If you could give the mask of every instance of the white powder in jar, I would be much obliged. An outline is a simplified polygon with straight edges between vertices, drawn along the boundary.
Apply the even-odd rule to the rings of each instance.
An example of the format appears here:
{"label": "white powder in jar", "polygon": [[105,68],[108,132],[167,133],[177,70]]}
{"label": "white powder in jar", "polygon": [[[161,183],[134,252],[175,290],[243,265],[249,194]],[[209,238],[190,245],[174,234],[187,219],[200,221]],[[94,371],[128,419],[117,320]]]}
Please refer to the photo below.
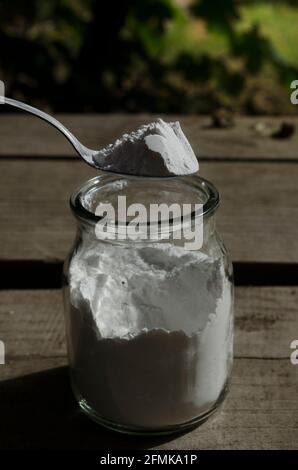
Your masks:
{"label": "white powder in jar", "polygon": [[143,126],[129,134],[125,134],[113,143],[104,148],[93,157],[102,170],[138,176],[138,175],[159,177],[170,176],[182,176],[195,173],[199,168],[198,162],[192,148],[182,130],[179,122],[172,122],[166,123],[161,118],[156,121]]}
{"label": "white powder in jar", "polygon": [[110,421],[128,426],[149,429],[155,429],[187,422],[208,411],[219,398],[225,386],[229,371],[232,353],[231,286],[225,276],[221,258],[215,260],[200,252],[186,251],[181,247],[166,243],[142,245],[136,244],[128,248],[90,239],[84,241],[84,248],[80,247],[72,259],[69,270],[71,311],[70,354],[74,385],[82,397],[98,415]]}

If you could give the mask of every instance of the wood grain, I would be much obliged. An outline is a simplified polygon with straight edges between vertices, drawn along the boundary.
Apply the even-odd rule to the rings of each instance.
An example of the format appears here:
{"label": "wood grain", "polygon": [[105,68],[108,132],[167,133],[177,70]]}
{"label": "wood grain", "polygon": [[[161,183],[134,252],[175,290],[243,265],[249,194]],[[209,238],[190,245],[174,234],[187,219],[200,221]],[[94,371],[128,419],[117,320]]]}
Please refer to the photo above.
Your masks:
{"label": "wood grain", "polygon": [[298,321],[297,310],[298,288],[236,288],[236,356],[230,393],[223,407],[212,419],[193,431],[184,435],[162,438],[134,439],[114,434],[94,424],[82,415],[70,392],[66,363],[61,291],[0,291],[0,326],[1,338],[7,345],[7,364],[0,367],[0,448],[37,448],[116,449],[148,448],[163,449],[296,449],[298,444],[298,405],[297,401],[298,379],[298,366],[291,365],[289,343],[297,334]]}
{"label": "wood grain", "polygon": [[[231,254],[233,261],[266,262],[298,262],[298,201],[297,197],[298,165],[289,163],[248,163],[204,162],[201,166],[201,175],[212,181],[218,188],[221,194],[221,206],[218,212],[218,228]],[[0,259],[54,261],[63,260],[71,245],[74,235],[75,225],[68,206],[69,195],[77,186],[96,174],[95,170],[78,161],[31,161],[0,161]]]}
{"label": "wood grain", "polygon": [[[196,449],[297,449],[298,441],[297,429],[298,417],[297,389],[298,385],[298,368],[291,365],[288,360],[235,359],[231,389],[222,409],[212,418],[200,427],[184,435],[155,438],[134,438],[110,432],[92,422],[80,412],[70,390],[67,368],[57,366],[64,363],[63,359],[30,359],[31,368],[41,372],[0,382],[0,448],[11,449],[95,449],[164,449],[169,450]],[[22,369],[28,367],[29,359],[23,359]]]}
{"label": "wood grain", "polygon": [[[290,346],[292,340],[298,338],[298,287],[237,287],[235,290],[235,356],[243,358],[281,358],[288,359],[291,351]],[[296,372],[298,376],[298,366]]]}
{"label": "wood grain", "polygon": [[[32,358],[64,357],[66,353],[62,299],[62,294],[60,290],[9,290],[0,292],[0,339],[6,344],[6,356],[8,363],[0,372],[8,377],[12,377],[15,371],[20,375],[22,371],[13,368],[10,376],[10,367],[27,357]],[[291,351],[290,344],[292,340],[298,338],[298,287],[237,287],[235,291],[235,358],[288,359]]]}
{"label": "wood grain", "polygon": [[[196,153],[200,158],[237,159],[258,159],[298,160],[298,131],[289,139],[275,139],[268,137],[262,137],[256,134],[254,127],[257,122],[272,123],[278,123],[284,120],[292,123],[298,128],[298,117],[281,118],[261,117],[257,118],[249,117],[236,117],[235,126],[229,129],[210,129],[210,118],[201,116],[163,115],[164,120],[179,120]],[[5,107],[1,107],[0,122],[0,156],[49,156],[53,157],[68,156],[74,156],[75,152],[63,136],[49,125],[33,117],[23,114],[4,114]],[[58,115],[57,118],[64,124],[88,147],[98,149],[112,142],[121,135],[155,119],[160,116],[145,114],[131,115],[123,114],[93,115],[87,114],[83,115]]]}

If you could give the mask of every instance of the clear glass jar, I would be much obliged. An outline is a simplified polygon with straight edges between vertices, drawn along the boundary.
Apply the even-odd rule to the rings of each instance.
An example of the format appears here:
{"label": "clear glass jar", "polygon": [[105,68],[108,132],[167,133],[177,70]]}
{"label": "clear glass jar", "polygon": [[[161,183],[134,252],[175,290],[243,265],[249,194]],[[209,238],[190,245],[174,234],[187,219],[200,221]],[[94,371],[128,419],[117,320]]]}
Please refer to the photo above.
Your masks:
{"label": "clear glass jar", "polygon": [[[214,412],[225,396],[231,372],[233,356],[233,292],[232,267],[226,250],[215,228],[215,213],[219,203],[218,192],[210,182],[198,177],[158,179],[148,178],[127,178],[116,175],[104,175],[91,179],[71,196],[71,208],[77,221],[78,230],[74,246],[64,266],[64,291],[66,328],[72,389],[82,410],[99,423],[115,430],[131,433],[159,434],[180,431],[202,422]],[[170,220],[168,230],[164,230],[161,221],[147,222],[145,227],[152,230],[149,238],[119,236],[132,219],[123,221],[119,212],[114,225],[107,214],[96,215],[105,203],[116,207],[119,196],[125,196],[126,205],[141,203],[148,208],[152,204],[202,204],[202,211],[191,210],[187,221]],[[174,235],[184,223],[201,227],[203,236],[202,244],[195,249],[186,248],[186,239]],[[105,215],[107,235],[96,229],[103,221]]]}

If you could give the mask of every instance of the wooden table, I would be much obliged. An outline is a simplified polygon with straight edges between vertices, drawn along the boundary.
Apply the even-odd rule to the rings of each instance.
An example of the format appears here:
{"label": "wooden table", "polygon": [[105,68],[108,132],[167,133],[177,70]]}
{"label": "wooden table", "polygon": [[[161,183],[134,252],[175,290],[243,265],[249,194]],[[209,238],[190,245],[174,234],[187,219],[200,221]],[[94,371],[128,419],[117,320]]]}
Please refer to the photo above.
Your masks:
{"label": "wooden table", "polygon": [[[68,207],[68,198],[73,189],[95,173],[75,156],[71,147],[56,131],[41,121],[22,115],[6,115],[2,112],[0,118],[0,248],[1,252],[0,337],[6,348],[6,364],[0,366],[0,448],[16,448],[177,449],[298,449],[298,367],[290,363],[290,342],[298,337],[298,154],[298,133],[290,139],[280,140],[258,136],[253,129],[256,119],[238,117],[235,128],[227,129],[208,129],[208,119],[203,117],[179,117],[184,129],[201,161],[200,173],[220,189],[222,203],[218,215],[218,226],[230,251],[235,266],[236,290],[235,361],[231,391],[222,409],[212,419],[192,432],[180,436],[149,439],[127,437],[110,432],[89,421],[79,410],[71,394],[68,382],[60,277],[62,262],[72,242],[75,226]],[[120,135],[153,118],[147,115],[60,115],[60,119],[88,146],[98,148]]]}

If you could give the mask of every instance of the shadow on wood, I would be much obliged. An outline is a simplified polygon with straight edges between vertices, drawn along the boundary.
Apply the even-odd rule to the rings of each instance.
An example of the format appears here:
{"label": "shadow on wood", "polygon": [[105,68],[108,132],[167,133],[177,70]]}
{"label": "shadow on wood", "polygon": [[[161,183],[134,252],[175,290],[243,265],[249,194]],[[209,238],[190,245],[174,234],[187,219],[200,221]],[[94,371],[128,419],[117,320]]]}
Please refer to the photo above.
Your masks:
{"label": "shadow on wood", "polygon": [[112,432],[98,425],[87,418],[79,408],[73,396],[70,388],[67,367],[62,367],[0,382],[0,449],[104,449],[147,449],[169,441],[178,436],[148,437],[128,436]]}

